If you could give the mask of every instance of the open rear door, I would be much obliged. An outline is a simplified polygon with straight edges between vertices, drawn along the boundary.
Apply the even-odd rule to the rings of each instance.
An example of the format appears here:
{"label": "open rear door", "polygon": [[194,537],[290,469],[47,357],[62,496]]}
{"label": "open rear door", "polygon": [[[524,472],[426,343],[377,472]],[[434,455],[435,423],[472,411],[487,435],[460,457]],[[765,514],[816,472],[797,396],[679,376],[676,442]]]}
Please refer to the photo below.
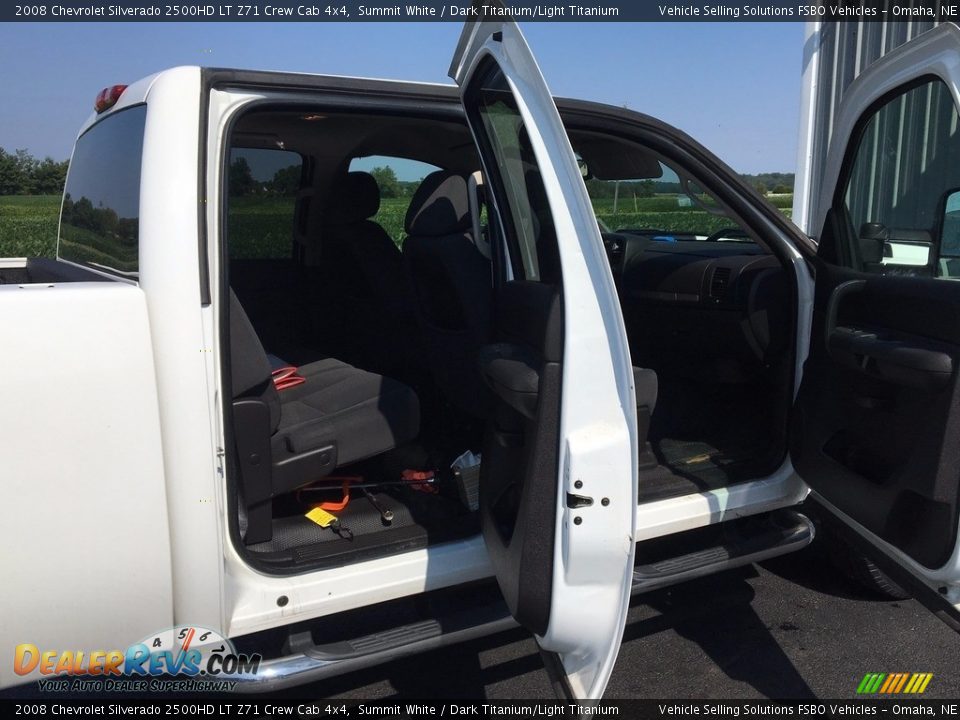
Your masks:
{"label": "open rear door", "polygon": [[947,22],[878,61],[850,86],[837,115],[829,159],[815,214],[821,229],[816,263],[816,291],[811,342],[792,425],[791,452],[797,470],[811,487],[816,500],[850,530],[852,539],[885,570],[950,622],[960,605],[960,552],[957,533],[960,520],[960,279],[960,69],[960,29]]}
{"label": "open rear door", "polygon": [[481,370],[498,400],[494,416],[488,420],[481,475],[481,513],[484,535],[502,592],[516,620],[534,633],[561,692],[580,699],[600,698],[608,682],[622,638],[632,579],[636,506],[636,416],[630,360],[620,308],[595,217],[576,160],[548,88],[516,24],[499,16],[496,20],[480,15],[486,9],[477,3],[478,20],[465,26],[450,72],[458,84],[482,158],[491,212],[496,280],[496,342],[481,352]]}

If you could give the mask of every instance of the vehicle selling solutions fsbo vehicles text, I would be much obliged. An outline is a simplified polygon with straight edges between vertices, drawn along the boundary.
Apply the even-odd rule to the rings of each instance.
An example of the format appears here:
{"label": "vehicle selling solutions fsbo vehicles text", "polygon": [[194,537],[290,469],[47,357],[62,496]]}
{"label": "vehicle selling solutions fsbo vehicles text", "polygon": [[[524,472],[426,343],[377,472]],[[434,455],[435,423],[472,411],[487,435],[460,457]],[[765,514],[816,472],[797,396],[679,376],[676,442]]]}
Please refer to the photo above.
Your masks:
{"label": "vehicle selling solutions fsbo vehicles text", "polygon": [[[734,19],[747,18],[796,18],[800,19],[833,18],[858,18],[881,17],[881,12],[896,17],[936,17],[936,11],[931,7],[908,7],[895,4],[887,11],[882,11],[876,7],[811,4],[807,5],[789,6],[750,4],[737,5],[733,4],[701,5],[658,4],[658,10],[661,17],[670,18],[729,18]],[[943,6],[944,14],[952,16],[956,10],[951,6]]]}

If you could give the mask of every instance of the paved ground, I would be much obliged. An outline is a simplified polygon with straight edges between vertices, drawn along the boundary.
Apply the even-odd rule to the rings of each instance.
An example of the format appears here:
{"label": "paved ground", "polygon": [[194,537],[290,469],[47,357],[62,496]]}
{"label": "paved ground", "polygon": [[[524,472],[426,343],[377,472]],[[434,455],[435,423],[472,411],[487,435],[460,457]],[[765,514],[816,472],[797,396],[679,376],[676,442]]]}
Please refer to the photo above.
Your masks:
{"label": "paved ground", "polygon": [[[635,599],[617,666],[606,695],[611,698],[849,698],[865,672],[931,672],[935,675],[926,692],[928,698],[960,698],[960,638],[914,601],[892,602],[870,598],[830,569],[816,550],[807,550],[781,559]],[[299,696],[353,698],[416,697],[510,698],[552,698],[552,693],[533,640],[519,630],[303,688]]]}

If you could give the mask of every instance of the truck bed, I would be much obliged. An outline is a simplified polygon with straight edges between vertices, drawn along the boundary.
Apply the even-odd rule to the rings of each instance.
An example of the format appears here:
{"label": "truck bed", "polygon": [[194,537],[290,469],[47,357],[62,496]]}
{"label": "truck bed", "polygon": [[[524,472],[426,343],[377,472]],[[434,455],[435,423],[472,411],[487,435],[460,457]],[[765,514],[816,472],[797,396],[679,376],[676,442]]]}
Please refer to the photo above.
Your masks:
{"label": "truck bed", "polygon": [[0,285],[52,283],[94,281],[103,280],[103,277],[81,267],[48,258],[0,258]]}

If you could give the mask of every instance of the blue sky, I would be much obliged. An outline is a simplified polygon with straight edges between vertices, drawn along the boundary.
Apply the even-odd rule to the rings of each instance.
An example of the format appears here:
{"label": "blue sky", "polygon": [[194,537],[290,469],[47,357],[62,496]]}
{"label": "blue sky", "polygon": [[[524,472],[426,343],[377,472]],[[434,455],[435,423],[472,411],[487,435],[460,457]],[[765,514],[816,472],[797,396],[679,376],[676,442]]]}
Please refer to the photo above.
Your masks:
{"label": "blue sky", "polygon": [[[0,90],[4,99],[0,113],[0,148],[27,148],[36,156],[68,157],[78,127],[89,114],[96,93],[106,85],[129,82],[166,67],[187,64],[309,72],[443,82],[460,29],[456,23],[223,23],[26,23],[0,25]],[[803,23],[718,23],[529,23],[522,26],[553,93],[625,106],[660,118],[688,132],[740,172],[793,171],[795,164]]]}

